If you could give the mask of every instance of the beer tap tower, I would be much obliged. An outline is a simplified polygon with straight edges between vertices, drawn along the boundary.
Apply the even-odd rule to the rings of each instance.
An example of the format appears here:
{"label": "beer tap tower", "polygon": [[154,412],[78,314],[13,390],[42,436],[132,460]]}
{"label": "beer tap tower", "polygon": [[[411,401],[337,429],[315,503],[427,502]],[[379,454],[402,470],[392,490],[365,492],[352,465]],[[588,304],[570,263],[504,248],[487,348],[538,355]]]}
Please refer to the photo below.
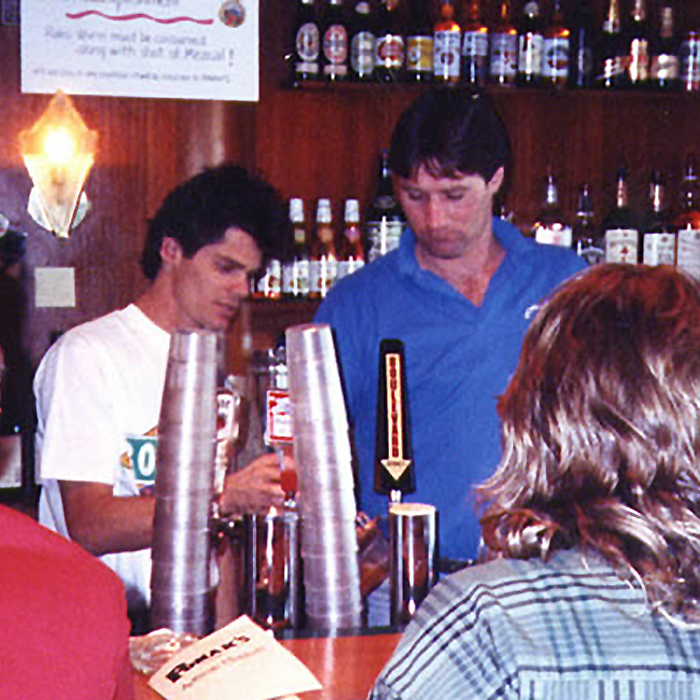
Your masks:
{"label": "beer tap tower", "polygon": [[377,493],[389,496],[388,516],[389,524],[390,555],[389,570],[391,602],[390,607],[391,625],[406,625],[437,579],[437,512],[435,507],[427,504],[402,502],[403,497],[416,491],[415,467],[411,438],[404,343],[397,339],[385,339],[380,342],[374,487]]}

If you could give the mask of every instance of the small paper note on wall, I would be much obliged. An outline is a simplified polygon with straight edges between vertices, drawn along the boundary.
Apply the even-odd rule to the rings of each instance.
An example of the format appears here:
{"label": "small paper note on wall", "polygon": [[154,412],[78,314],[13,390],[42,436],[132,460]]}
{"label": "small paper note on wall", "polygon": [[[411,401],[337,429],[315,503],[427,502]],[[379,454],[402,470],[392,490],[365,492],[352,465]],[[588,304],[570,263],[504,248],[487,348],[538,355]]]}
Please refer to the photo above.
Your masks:
{"label": "small paper note on wall", "polygon": [[21,18],[21,86],[24,93],[52,93],[59,89],[71,94],[223,100],[257,101],[259,94],[258,0],[51,0],[23,0]]}
{"label": "small paper note on wall", "polygon": [[35,304],[37,308],[60,307],[75,307],[76,303],[75,282],[74,267],[37,267],[35,271]]}

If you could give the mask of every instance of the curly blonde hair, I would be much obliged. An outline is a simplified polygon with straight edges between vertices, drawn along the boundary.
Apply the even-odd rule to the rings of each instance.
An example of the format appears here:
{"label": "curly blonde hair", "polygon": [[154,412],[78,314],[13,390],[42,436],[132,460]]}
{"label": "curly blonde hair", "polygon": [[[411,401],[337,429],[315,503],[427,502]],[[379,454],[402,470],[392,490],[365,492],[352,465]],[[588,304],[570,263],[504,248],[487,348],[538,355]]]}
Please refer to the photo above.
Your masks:
{"label": "curly blonde hair", "polygon": [[495,474],[476,490],[481,507],[483,535],[489,556],[520,558],[543,557],[558,549],[576,547],[596,551],[621,570],[627,567],[644,583],[650,603],[664,612],[700,620],[700,298],[700,283],[671,268],[605,264],[591,268],[560,287],[538,313],[526,335],[518,367],[498,406],[503,423],[503,458]]}

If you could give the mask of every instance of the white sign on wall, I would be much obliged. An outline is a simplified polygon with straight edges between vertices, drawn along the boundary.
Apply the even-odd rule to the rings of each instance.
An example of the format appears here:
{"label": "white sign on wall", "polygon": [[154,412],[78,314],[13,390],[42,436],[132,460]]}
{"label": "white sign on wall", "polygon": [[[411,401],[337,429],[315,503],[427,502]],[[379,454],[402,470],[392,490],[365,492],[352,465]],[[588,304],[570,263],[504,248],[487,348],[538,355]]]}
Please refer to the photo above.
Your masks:
{"label": "white sign on wall", "polygon": [[79,94],[141,97],[257,101],[259,93],[258,0],[21,0],[21,86],[24,93],[54,93],[58,88],[71,95]]}

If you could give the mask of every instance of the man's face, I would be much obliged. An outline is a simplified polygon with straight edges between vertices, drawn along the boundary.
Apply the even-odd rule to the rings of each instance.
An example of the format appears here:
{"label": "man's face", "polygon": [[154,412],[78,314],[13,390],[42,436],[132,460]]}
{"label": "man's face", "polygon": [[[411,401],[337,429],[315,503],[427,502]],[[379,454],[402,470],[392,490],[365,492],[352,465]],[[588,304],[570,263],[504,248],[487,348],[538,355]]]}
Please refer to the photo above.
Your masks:
{"label": "man's face", "polygon": [[503,169],[499,169],[488,184],[480,175],[460,175],[456,177],[433,177],[424,167],[420,167],[413,178],[394,177],[397,195],[416,238],[417,254],[420,258],[448,260],[462,258],[476,242],[491,234],[491,222],[493,199],[503,181]]}
{"label": "man's face", "polygon": [[242,230],[234,227],[227,230],[223,239],[216,243],[206,245],[198,250],[192,258],[185,258],[178,244],[170,238],[163,242],[177,246],[170,262],[172,273],[172,292],[176,307],[177,327],[182,330],[202,329],[218,332],[226,332],[235,320],[241,300],[248,294],[248,275],[260,267],[262,260],[262,254],[253,238]]}

